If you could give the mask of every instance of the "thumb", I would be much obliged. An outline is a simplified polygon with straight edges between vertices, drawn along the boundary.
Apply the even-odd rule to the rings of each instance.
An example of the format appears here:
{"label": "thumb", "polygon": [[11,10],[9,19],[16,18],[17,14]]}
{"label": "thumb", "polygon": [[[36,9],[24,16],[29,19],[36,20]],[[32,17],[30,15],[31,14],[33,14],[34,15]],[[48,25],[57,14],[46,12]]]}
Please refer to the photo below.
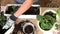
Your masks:
{"label": "thumb", "polygon": [[3,26],[2,30],[3,29],[8,29],[8,26]]}

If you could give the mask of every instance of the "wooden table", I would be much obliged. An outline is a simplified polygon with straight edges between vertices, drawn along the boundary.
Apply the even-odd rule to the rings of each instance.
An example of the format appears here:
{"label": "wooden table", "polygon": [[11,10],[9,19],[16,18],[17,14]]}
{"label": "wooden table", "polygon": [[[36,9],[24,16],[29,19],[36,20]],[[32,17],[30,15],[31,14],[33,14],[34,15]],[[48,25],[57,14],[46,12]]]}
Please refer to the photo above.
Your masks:
{"label": "wooden table", "polygon": [[14,4],[15,3],[14,0],[0,0],[2,2],[0,2],[2,7],[3,6],[4,6],[8,4]]}

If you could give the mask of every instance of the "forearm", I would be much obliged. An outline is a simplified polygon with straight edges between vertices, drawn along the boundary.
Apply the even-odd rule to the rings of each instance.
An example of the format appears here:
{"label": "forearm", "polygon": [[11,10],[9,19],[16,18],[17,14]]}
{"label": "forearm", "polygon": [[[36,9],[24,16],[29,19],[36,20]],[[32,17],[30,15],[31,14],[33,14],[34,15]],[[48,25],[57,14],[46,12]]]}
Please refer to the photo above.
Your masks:
{"label": "forearm", "polygon": [[27,10],[30,8],[33,3],[33,0],[26,0],[21,6],[14,14],[15,15],[10,16],[9,21],[8,19],[6,23],[4,27],[3,25],[3,29],[7,29],[13,25],[17,18],[21,15]]}
{"label": "forearm", "polygon": [[21,15],[30,8],[33,3],[34,0],[26,0],[20,7],[14,14],[14,16],[19,17]]}

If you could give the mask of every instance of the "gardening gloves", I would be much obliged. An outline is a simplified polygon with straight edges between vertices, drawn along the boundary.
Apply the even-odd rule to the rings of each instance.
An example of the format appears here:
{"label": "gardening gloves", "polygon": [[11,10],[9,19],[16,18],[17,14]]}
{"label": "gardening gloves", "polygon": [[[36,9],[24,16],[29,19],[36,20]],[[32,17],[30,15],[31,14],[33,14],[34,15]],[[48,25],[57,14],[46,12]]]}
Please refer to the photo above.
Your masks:
{"label": "gardening gloves", "polygon": [[7,29],[11,27],[13,25],[17,18],[13,15],[12,16],[11,15],[9,19],[8,19],[6,23],[3,27],[3,29]]}

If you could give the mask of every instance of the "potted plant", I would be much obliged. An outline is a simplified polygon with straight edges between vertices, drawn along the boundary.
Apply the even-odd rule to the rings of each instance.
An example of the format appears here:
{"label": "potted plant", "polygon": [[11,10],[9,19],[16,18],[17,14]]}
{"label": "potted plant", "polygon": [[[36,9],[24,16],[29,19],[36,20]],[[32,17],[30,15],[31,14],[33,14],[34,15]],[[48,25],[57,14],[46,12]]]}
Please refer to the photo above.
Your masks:
{"label": "potted plant", "polygon": [[[38,15],[40,12],[40,5],[33,5],[24,13],[22,14],[24,15]],[[5,11],[5,14],[12,14],[17,11],[20,6],[21,5],[15,4],[17,5],[12,4],[14,5],[10,4],[8,4]],[[38,11],[38,12],[37,13],[37,11]]]}
{"label": "potted plant", "polygon": [[51,34],[52,32],[51,31],[56,21],[56,12],[55,12],[52,10],[46,10],[45,13],[44,11],[42,15],[37,15],[37,17],[36,17],[39,22],[38,25],[39,29],[45,33],[43,34],[50,33]]}

